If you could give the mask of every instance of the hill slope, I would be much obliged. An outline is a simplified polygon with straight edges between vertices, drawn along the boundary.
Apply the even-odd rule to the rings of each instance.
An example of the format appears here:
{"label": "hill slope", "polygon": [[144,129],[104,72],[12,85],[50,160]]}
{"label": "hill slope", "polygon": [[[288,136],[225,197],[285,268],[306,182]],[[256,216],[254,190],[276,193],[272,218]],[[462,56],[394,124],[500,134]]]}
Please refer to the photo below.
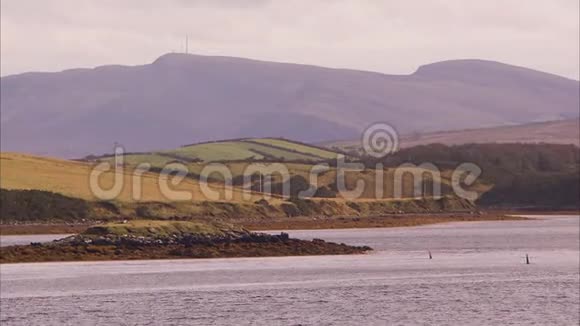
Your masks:
{"label": "hill slope", "polygon": [[[167,163],[178,162],[184,164],[218,162],[226,163],[243,162],[247,163],[255,161],[276,162],[314,163],[328,161],[336,158],[338,153],[331,150],[288,140],[275,138],[250,138],[244,139],[226,140],[185,145],[176,149],[153,152],[127,153],[124,157],[124,163],[131,165],[136,165],[140,163],[149,163],[154,167],[163,168]],[[109,154],[96,157],[88,157],[87,160],[106,161],[113,162],[113,156]]]}
{"label": "hill slope", "polygon": [[[202,184],[194,179],[183,179],[180,183],[168,185],[172,190],[186,191],[194,195],[191,200],[168,198],[160,186],[168,178],[154,173],[144,173],[141,179],[141,197],[137,199],[132,195],[136,184],[131,182],[131,169],[123,169],[124,186],[119,196],[111,201],[98,201],[91,191],[89,183],[91,164],[15,153],[0,153],[0,223],[65,221],[78,223],[88,221],[132,218],[185,220],[194,219],[237,219],[244,222],[277,218],[311,217],[364,216],[382,216],[386,214],[442,212],[468,212],[475,209],[472,202],[453,197],[415,199],[408,197],[397,199],[392,198],[392,189],[386,185],[384,198],[369,198],[372,188],[360,198],[338,197],[301,199],[297,198],[282,198],[276,195],[266,201],[261,193],[234,187],[232,200],[223,200],[224,188],[217,183],[208,184],[212,189],[220,193],[219,199],[204,196]],[[101,177],[101,185],[106,189],[110,187],[114,178],[114,173],[108,172]],[[322,178],[321,183],[327,185],[333,183],[334,170]],[[346,182],[349,188],[357,181],[356,175],[351,175]],[[303,174],[302,170],[293,168],[293,179]],[[404,189],[412,190],[412,184],[407,180]],[[390,220],[385,222],[392,226],[400,222]],[[369,183],[373,181],[368,173],[364,177]],[[392,171],[387,171],[385,178],[392,178]],[[243,194],[251,194],[250,198],[244,198]],[[404,223],[417,223],[412,219]],[[297,167],[298,163],[290,166]]]}
{"label": "hill slope", "polygon": [[[15,190],[38,190],[59,193],[66,196],[88,200],[97,200],[90,187],[89,178],[93,166],[87,163],[27,155],[25,154],[3,152],[0,156],[0,188]],[[161,180],[167,180],[154,173],[145,173],[141,179],[141,196],[139,201],[153,201],[166,202],[172,200],[163,195],[159,185]],[[196,180],[186,179],[171,189],[189,192],[192,196],[192,200],[202,201],[207,199]],[[126,170],[123,175],[124,181],[124,187],[116,200],[122,202],[131,202],[135,201],[133,194],[132,170]],[[114,172],[110,171],[103,174],[99,179],[103,189],[108,189],[112,186],[114,178]],[[242,201],[243,190],[233,187],[233,201]],[[223,194],[223,187],[214,187],[209,185],[213,189]],[[260,196],[251,196],[257,200]]]}
{"label": "hill slope", "polygon": [[509,144],[470,144],[451,146],[437,144],[418,146],[404,149],[383,159],[385,166],[395,167],[408,162],[418,164],[429,162],[441,169],[453,168],[465,162],[477,165],[482,172],[477,182],[493,185],[478,200],[479,204],[508,207],[531,207],[547,209],[562,209],[566,208],[578,210],[580,194],[580,153],[577,146],[571,145],[545,144]]}
{"label": "hill slope", "polygon": [[374,122],[387,121],[403,133],[472,128],[577,117],[579,104],[578,81],[540,72],[490,61],[464,60],[441,62],[420,67],[416,73],[403,76],[301,65],[266,62],[228,57],[213,57],[179,54],[166,54],[151,64],[136,66],[105,66],[92,69],[77,69],[54,73],[28,73],[1,78],[1,140],[2,150],[74,157],[111,151],[114,142],[119,142],[131,151],[177,147],[185,138],[193,142],[228,138],[251,137],[282,137],[310,142],[359,137],[361,129]]}
{"label": "hill slope", "polygon": [[[436,143],[448,145],[457,145],[473,143],[538,143],[561,144],[573,144],[580,147],[580,132],[579,119],[575,118],[565,120],[533,123],[511,126],[471,129],[425,133],[417,133],[400,136],[400,147],[405,148]],[[349,152],[353,150],[358,151],[363,151],[359,140],[326,142],[319,145],[331,148],[335,148]]]}

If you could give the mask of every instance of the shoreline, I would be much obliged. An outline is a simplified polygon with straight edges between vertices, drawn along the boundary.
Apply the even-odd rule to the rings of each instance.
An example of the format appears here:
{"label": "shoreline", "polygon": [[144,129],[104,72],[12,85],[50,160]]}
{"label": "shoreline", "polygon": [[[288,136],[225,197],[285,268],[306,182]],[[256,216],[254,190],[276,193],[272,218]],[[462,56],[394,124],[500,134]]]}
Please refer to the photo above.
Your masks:
{"label": "shoreline", "polygon": [[0,236],[34,235],[66,234],[74,234],[79,233],[94,225],[95,224],[73,224],[75,225],[67,224],[11,224],[7,225],[3,223],[0,227]]}
{"label": "shoreline", "polygon": [[[252,231],[300,230],[370,228],[410,227],[415,226],[453,222],[512,220],[527,220],[520,215],[578,215],[578,212],[566,211],[559,212],[555,211],[544,212],[532,211],[491,211],[481,214],[452,213],[424,214],[397,214],[361,217],[353,216],[331,217],[294,217],[250,220],[246,219],[232,219],[228,221],[235,225],[240,226]],[[80,233],[92,226],[99,225],[94,223],[80,224],[0,224],[0,236],[70,234]]]}
{"label": "shoreline", "polygon": [[310,217],[308,218],[290,218],[270,220],[250,221],[232,221],[233,224],[242,226],[253,231],[305,230],[332,229],[349,229],[382,228],[409,227],[454,222],[467,222],[488,221],[511,220],[528,220],[528,218],[517,216],[512,216],[501,214],[445,214],[405,214],[362,217],[339,217],[329,218],[323,217],[314,219]]}
{"label": "shoreline", "polygon": [[[68,238],[78,238],[72,241],[64,239],[45,243],[33,243],[26,245],[14,245],[0,248],[0,264],[24,263],[114,261],[190,259],[258,257],[306,256],[364,254],[374,249],[367,246],[353,246],[342,243],[327,242],[321,239],[305,240],[288,238],[288,234],[283,232],[279,235],[264,233],[253,233],[261,231],[343,229],[350,229],[406,227],[453,222],[469,222],[523,220],[534,220],[534,218],[514,215],[494,214],[483,214],[460,214],[400,215],[361,218],[357,217],[325,218],[325,220],[308,218],[293,218],[273,220],[251,225],[246,222],[244,228],[252,230],[244,231],[251,239],[223,239],[211,240],[182,241],[158,242],[160,238],[148,238],[144,241],[136,235],[129,235],[129,239],[115,235],[113,240],[108,239],[103,243],[98,243],[96,237],[86,243],[86,232]],[[555,213],[546,215],[576,215],[578,214]],[[165,221],[160,223],[190,223]],[[99,229],[103,227],[97,226],[90,229]],[[75,225],[74,227],[86,227],[83,225]],[[234,228],[242,225],[232,224]],[[134,223],[152,223],[144,221]],[[104,237],[99,236],[100,242]]]}

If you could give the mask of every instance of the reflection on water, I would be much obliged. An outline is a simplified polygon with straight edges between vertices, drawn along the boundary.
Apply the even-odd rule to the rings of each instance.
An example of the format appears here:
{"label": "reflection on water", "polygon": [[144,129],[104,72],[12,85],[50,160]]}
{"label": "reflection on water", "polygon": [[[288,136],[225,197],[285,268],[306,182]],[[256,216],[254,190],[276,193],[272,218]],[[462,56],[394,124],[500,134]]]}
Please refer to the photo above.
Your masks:
{"label": "reflection on water", "polygon": [[[377,251],[367,255],[343,256],[212,259],[189,260],[21,264],[1,265],[1,325],[60,324],[102,324],[299,325],[471,324],[558,325],[577,325],[579,316],[579,217],[551,217],[546,220],[456,223],[409,228],[350,230],[290,231],[291,236],[303,238],[321,238],[331,241],[373,246]],[[526,252],[531,256],[531,265],[523,264]],[[433,252],[433,259],[429,260],[427,250]]]}

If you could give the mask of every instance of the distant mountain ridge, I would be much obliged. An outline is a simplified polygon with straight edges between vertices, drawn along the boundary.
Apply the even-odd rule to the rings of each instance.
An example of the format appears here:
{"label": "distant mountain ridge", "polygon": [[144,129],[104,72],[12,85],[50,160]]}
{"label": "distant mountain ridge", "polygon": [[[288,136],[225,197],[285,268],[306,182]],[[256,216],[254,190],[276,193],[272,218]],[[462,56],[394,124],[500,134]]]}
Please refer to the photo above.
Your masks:
{"label": "distant mountain ridge", "polygon": [[124,145],[127,151],[147,151],[175,147],[185,143],[231,138],[258,137],[281,137],[307,142],[358,138],[365,127],[375,122],[387,122],[403,133],[474,128],[573,118],[578,117],[579,97],[579,81],[524,68],[484,60],[458,60],[441,62],[422,66],[412,75],[388,75],[379,73],[226,57],[216,57],[180,54],[166,54],[150,64],[137,66],[104,66],[91,69],[75,69],[52,73],[26,73],[1,78],[1,151],[16,151],[68,157],[78,157],[95,153],[111,152],[114,142]]}

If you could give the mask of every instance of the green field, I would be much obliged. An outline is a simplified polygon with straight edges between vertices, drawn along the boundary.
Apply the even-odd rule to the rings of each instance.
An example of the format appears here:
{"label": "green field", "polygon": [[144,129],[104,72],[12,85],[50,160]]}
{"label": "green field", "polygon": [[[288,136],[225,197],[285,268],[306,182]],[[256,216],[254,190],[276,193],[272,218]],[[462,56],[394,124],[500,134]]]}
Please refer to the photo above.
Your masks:
{"label": "green field", "polygon": [[223,141],[225,142],[208,143],[186,146],[174,150],[162,152],[165,153],[174,154],[193,159],[199,159],[205,162],[244,160],[252,158],[257,160],[264,159],[264,156],[249,150],[242,142],[234,141]]}
{"label": "green field", "polygon": [[[182,147],[175,150],[163,152],[193,159],[199,159],[205,162],[247,160],[249,159],[260,160],[310,161],[315,162],[334,157],[330,153],[316,148],[300,145],[300,151],[294,148],[296,144],[281,140],[275,145],[268,143],[270,139],[264,139],[265,144],[253,139],[251,140],[228,141],[198,144]],[[326,156],[319,156],[313,153],[318,151],[323,152]]]}
{"label": "green field", "polygon": [[160,154],[152,153],[154,154],[135,154],[125,155],[123,158],[124,164],[131,165],[137,165],[141,163],[148,163],[154,166],[161,167],[171,162],[176,161],[176,159],[172,157],[164,156]]}
{"label": "green field", "polygon": [[283,139],[269,138],[255,138],[247,140],[257,143],[259,143],[298,152],[318,157],[324,159],[333,159],[337,157],[337,153],[332,151],[308,145],[295,142],[289,141]]}
{"label": "green field", "polygon": [[[266,138],[262,139],[249,139],[222,141],[188,145],[175,149],[149,153],[132,153],[124,156],[124,164],[133,166],[142,163],[148,163],[155,167],[162,167],[169,163],[179,162],[193,167],[197,163],[218,162],[222,163],[248,161],[286,162],[307,163],[318,163],[336,158],[338,153],[308,145],[280,139]],[[113,161],[111,156],[99,158],[99,161]]]}

